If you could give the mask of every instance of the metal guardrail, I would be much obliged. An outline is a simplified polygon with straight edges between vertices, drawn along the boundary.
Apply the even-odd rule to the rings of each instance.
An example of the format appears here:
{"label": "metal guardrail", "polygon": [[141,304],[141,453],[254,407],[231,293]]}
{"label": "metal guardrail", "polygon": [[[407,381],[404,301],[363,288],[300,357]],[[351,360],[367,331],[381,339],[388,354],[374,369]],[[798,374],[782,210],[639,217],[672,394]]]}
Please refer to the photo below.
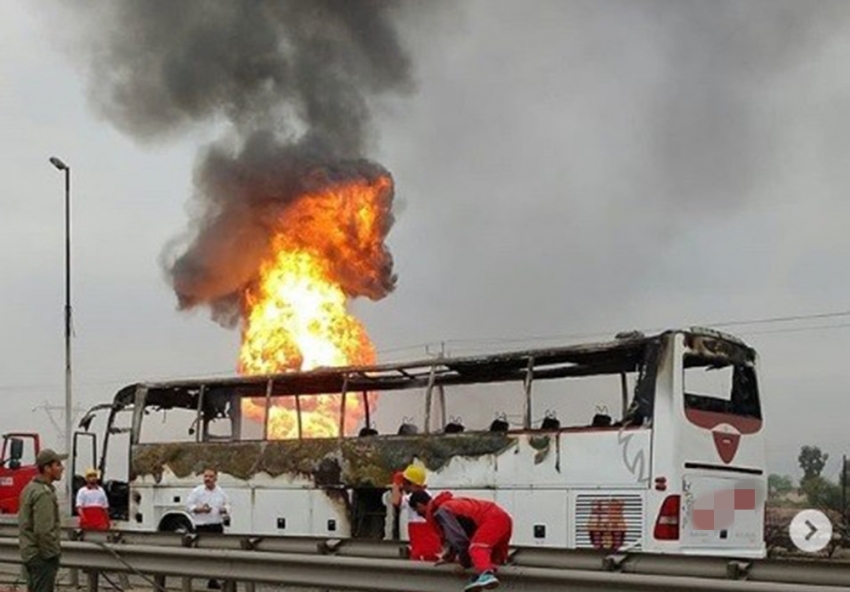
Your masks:
{"label": "metal guardrail", "polygon": [[[253,550],[276,553],[315,554],[330,554],[349,556],[396,559],[408,557],[408,549],[404,542],[362,539],[295,536],[259,536],[224,534],[184,534],[169,532],[99,531],[84,531],[67,527],[62,532],[64,540],[151,546],[168,548],[181,547],[226,550]],[[18,538],[18,526],[0,525],[0,540],[8,538]]]}
{"label": "metal guardrail", "polygon": [[[749,582],[811,584],[850,587],[850,563],[793,559],[773,559],[751,560],[717,557],[670,555],[642,553],[604,553],[592,550],[562,549],[538,547],[517,547],[512,549],[510,564],[518,568],[532,568],[678,577],[695,577],[722,580],[745,580]],[[265,554],[326,556],[394,560],[406,559],[408,555],[407,545],[403,542],[356,539],[335,539],[323,537],[256,536],[208,534],[183,534],[166,532],[88,531],[65,529],[63,533],[66,540],[104,545],[117,549],[132,547],[147,547],[159,549],[164,553],[179,549],[193,549],[213,551],[246,551]],[[16,526],[0,525],[0,542],[16,538],[18,533]]]}
{"label": "metal guardrail", "polygon": [[[451,566],[435,567],[426,563],[404,560],[269,552],[249,550],[205,549],[69,541],[63,543],[63,567],[83,569],[89,576],[89,591],[95,592],[100,572],[134,573],[184,577],[184,591],[189,577],[214,578],[231,581],[312,587],[337,590],[367,590],[371,592],[441,592],[461,588],[461,577]],[[636,592],[664,591],[719,592],[738,590],[757,592],[847,592],[848,587],[804,584],[713,579],[698,576],[658,575],[572,569],[558,569],[511,565],[502,568],[498,574],[507,589],[519,592],[550,592],[556,589],[567,589],[573,592],[598,592],[602,590]],[[17,539],[2,538],[0,542],[0,563],[20,563]],[[850,585],[850,580],[844,579],[843,584]]]}

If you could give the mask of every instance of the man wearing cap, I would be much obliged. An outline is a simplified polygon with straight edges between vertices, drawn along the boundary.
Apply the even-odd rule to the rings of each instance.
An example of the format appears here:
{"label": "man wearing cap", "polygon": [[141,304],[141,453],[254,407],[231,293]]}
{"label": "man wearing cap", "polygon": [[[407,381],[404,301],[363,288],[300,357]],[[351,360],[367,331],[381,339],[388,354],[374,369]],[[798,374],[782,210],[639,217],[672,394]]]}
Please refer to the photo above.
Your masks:
{"label": "man wearing cap", "polygon": [[54,590],[61,550],[60,544],[61,528],[57,495],[53,483],[61,479],[64,471],[63,461],[68,455],[61,455],[50,449],[44,449],[37,455],[36,462],[39,473],[22,491],[18,518],[20,550],[27,579],[28,592],[50,592]]}
{"label": "man wearing cap", "polygon": [[77,513],[79,517],[79,525],[82,530],[109,530],[108,500],[105,492],[98,482],[99,472],[93,468],[89,468],[84,472],[85,484],[77,493],[76,500]]}
{"label": "man wearing cap", "polygon": [[410,543],[410,558],[418,560],[436,560],[439,556],[442,547],[439,535],[425,519],[417,514],[410,506],[409,501],[411,494],[417,491],[427,491],[426,481],[427,477],[425,469],[421,465],[411,464],[405,470],[394,475],[390,501],[395,507],[404,512],[408,529],[408,535]]}

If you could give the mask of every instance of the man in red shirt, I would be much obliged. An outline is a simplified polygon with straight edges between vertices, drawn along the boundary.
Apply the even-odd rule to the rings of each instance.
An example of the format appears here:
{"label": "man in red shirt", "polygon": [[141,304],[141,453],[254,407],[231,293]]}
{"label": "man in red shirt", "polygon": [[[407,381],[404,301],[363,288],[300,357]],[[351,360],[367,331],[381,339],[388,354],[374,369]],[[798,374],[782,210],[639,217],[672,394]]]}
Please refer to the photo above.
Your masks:
{"label": "man in red shirt", "polygon": [[504,564],[507,560],[509,544],[512,532],[512,519],[506,511],[493,502],[471,498],[455,497],[449,492],[441,493],[432,499],[425,490],[411,493],[410,506],[436,528],[448,550],[441,558],[441,562],[456,560],[465,567],[473,567],[477,574],[463,590],[467,592],[498,587],[499,582],[494,573],[497,565]]}

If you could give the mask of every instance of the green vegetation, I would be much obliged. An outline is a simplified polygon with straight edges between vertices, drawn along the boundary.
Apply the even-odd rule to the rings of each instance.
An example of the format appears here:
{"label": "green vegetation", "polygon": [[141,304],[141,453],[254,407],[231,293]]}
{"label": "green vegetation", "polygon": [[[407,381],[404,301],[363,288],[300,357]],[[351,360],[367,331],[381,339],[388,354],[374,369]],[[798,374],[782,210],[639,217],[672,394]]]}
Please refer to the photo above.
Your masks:
{"label": "green vegetation", "polygon": [[803,472],[803,476],[801,480],[801,485],[810,480],[820,477],[828,459],[829,455],[822,452],[818,446],[803,446],[798,457],[798,461]]}
{"label": "green vegetation", "polygon": [[[799,484],[796,488],[792,477],[786,475],[772,474],[768,476],[768,500],[773,507],[806,507],[818,509],[834,515],[846,515],[850,518],[850,459],[848,459],[846,471],[842,472],[840,466],[834,479],[823,473],[830,455],[816,446],[802,446],[798,459],[802,475]],[[845,473],[847,475],[846,496],[842,494]]]}

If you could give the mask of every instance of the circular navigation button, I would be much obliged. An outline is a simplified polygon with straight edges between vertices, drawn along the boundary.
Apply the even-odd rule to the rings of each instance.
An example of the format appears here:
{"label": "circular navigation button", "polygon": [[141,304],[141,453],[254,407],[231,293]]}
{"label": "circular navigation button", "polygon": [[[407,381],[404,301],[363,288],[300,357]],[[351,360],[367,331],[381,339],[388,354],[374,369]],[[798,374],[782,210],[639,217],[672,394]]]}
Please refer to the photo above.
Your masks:
{"label": "circular navigation button", "polygon": [[790,537],[795,546],[802,551],[810,553],[815,553],[825,548],[832,539],[832,525],[828,517],[820,511],[811,509],[799,512],[793,519],[789,527]]}

